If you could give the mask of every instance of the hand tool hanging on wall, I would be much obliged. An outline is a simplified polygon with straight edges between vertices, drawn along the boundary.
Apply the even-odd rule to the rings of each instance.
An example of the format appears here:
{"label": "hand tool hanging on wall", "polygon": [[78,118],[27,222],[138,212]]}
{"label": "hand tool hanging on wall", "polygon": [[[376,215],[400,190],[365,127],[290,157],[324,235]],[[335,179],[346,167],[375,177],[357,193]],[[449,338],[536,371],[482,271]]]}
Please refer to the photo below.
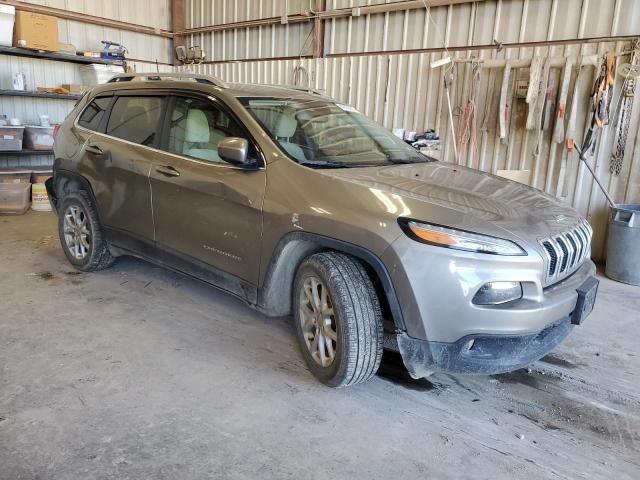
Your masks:
{"label": "hand tool hanging on wall", "polygon": [[608,53],[605,57],[605,59],[600,68],[600,72],[596,80],[592,94],[594,99],[595,119],[596,124],[600,129],[609,123],[609,119],[610,107],[613,94],[613,89],[615,81],[616,58],[614,53]]}
{"label": "hand tool hanging on wall", "polygon": [[640,40],[634,43],[634,51],[631,57],[631,62],[620,65],[617,73],[625,79],[621,91],[621,98],[618,103],[618,110],[614,115],[616,122],[616,138],[610,162],[610,173],[617,175],[621,173],[623,164],[630,123],[637,81],[640,76],[640,54],[637,52],[640,47]]}
{"label": "hand tool hanging on wall", "polygon": [[599,68],[599,73],[596,79],[592,93],[593,99],[592,107],[590,112],[591,118],[590,124],[581,147],[574,145],[580,159],[584,164],[590,173],[612,207],[616,209],[616,204],[591,167],[586,160],[585,153],[589,151],[595,149],[597,131],[601,129],[609,123],[609,112],[612,96],[615,71],[616,58],[614,53],[608,53],[604,58]]}

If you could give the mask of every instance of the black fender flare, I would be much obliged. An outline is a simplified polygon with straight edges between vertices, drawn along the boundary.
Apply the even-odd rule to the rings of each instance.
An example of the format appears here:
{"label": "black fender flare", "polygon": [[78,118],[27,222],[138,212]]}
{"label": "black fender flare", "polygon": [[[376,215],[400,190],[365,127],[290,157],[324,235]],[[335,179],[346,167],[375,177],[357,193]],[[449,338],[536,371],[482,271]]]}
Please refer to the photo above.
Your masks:
{"label": "black fender flare", "polygon": [[86,191],[90,196],[95,205],[97,205],[96,198],[92,187],[88,180],[77,172],[59,168],[54,170],[54,176],[51,182],[47,184],[47,190],[57,210],[59,200],[69,191],[66,185],[75,184],[81,189]]}
{"label": "black fender flare", "polygon": [[389,310],[396,328],[401,331],[406,330],[401,307],[390,275],[387,268],[379,256],[365,248],[351,243],[314,233],[293,231],[286,234],[279,241],[271,256],[258,297],[258,309],[269,316],[283,316],[291,314],[291,292],[295,273],[303,259],[317,252],[331,250],[342,252],[353,256],[359,259],[374,272],[385,295]]}

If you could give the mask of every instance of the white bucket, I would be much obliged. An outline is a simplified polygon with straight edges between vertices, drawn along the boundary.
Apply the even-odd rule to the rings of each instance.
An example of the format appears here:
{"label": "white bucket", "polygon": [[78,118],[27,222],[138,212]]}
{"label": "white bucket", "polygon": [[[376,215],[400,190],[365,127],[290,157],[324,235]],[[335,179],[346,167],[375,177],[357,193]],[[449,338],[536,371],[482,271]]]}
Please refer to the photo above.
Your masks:
{"label": "white bucket", "polygon": [[44,183],[36,183],[32,185],[32,202],[31,209],[35,211],[52,211],[51,206],[49,202],[47,191]]}

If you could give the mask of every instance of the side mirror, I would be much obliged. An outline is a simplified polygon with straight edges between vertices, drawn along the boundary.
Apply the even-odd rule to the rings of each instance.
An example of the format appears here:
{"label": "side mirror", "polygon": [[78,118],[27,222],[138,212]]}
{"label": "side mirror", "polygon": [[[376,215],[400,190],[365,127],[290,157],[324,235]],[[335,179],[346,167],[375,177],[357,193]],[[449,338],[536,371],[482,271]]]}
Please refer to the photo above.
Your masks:
{"label": "side mirror", "polygon": [[228,162],[233,165],[240,166],[250,166],[253,162],[248,159],[249,144],[247,140],[239,137],[228,137],[218,142],[218,154],[221,159]]}

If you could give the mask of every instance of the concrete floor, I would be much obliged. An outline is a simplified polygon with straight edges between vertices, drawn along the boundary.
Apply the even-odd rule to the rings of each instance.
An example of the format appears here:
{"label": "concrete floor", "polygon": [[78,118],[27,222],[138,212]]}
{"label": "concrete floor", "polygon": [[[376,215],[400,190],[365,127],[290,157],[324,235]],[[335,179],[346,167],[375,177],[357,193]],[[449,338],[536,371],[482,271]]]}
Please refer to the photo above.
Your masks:
{"label": "concrete floor", "polygon": [[338,391],[323,387],[308,373],[295,342],[289,319],[267,319],[233,298],[201,284],[134,259],[122,259],[110,270],[94,274],[77,274],[66,261],[58,243],[54,214],[32,212],[20,217],[0,217],[0,479],[72,479],[337,478],[565,478],[640,479],[640,289],[602,279],[599,301],[592,316],[554,353],[528,370],[491,377],[457,377],[437,374],[428,381],[409,381],[396,358],[385,357],[382,373],[366,384]]}

